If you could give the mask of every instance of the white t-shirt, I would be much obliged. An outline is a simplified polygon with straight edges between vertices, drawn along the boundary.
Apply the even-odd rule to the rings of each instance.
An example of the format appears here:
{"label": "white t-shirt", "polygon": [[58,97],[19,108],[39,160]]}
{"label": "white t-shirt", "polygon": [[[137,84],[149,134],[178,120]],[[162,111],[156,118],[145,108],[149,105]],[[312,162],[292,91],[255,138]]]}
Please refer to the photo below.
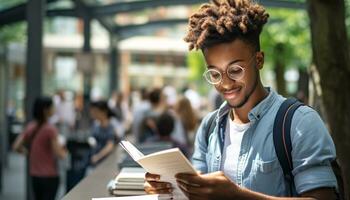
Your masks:
{"label": "white t-shirt", "polygon": [[228,118],[225,133],[225,138],[223,152],[223,157],[221,165],[221,169],[224,173],[227,176],[233,181],[237,181],[237,173],[238,167],[237,165],[240,151],[241,147],[241,144],[244,134],[249,127],[251,123],[243,124],[238,124],[232,121],[232,120],[229,116]]}

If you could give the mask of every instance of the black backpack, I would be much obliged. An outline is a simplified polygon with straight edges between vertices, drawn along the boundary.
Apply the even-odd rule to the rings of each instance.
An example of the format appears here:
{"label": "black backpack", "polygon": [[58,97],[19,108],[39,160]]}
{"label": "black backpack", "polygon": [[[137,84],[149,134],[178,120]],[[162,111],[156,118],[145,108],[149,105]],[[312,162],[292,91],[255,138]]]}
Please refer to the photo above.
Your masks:
{"label": "black backpack", "polygon": [[[292,173],[293,167],[291,152],[292,152],[292,147],[290,133],[291,126],[292,120],[294,113],[299,107],[305,105],[294,98],[288,98],[283,102],[278,111],[274,121],[273,134],[273,139],[276,153],[284,174],[285,179],[290,187],[290,194],[294,196],[297,194],[294,183],[294,177]],[[338,200],[344,200],[344,184],[340,167],[336,159],[330,163],[337,179],[338,185],[338,190],[337,194]],[[214,120],[216,117],[218,110],[214,111],[208,120],[209,128],[205,135],[207,144],[208,144],[210,134],[212,133],[215,127],[215,123]]]}

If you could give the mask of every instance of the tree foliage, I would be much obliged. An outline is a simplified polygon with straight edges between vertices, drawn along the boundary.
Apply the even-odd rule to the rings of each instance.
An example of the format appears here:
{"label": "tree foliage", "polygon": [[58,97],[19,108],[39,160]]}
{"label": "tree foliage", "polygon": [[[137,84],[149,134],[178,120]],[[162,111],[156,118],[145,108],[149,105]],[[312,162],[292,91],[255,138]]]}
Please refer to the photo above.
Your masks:
{"label": "tree foliage", "polygon": [[205,68],[205,61],[203,55],[201,51],[191,51],[188,53],[187,60],[187,66],[189,67],[190,77],[189,75],[190,80],[195,80],[193,81],[200,80],[202,77],[203,72],[204,74]]}
{"label": "tree foliage", "polygon": [[18,42],[16,41],[22,42],[25,40],[26,36],[26,24],[22,22],[21,22],[19,23],[18,23],[6,26],[0,28],[0,43],[3,45],[5,45],[11,42]]}
{"label": "tree foliage", "polygon": [[[267,9],[271,17],[269,23],[265,27],[262,33],[261,37],[261,41],[262,49],[266,55],[266,66],[271,69],[275,60],[279,59],[283,59],[286,68],[301,68],[306,69],[310,65],[311,61],[311,52],[310,41],[309,22],[307,14],[304,10],[298,10],[284,9],[281,8],[277,9]],[[278,44],[282,44],[285,49],[284,53],[275,53],[274,49]]]}

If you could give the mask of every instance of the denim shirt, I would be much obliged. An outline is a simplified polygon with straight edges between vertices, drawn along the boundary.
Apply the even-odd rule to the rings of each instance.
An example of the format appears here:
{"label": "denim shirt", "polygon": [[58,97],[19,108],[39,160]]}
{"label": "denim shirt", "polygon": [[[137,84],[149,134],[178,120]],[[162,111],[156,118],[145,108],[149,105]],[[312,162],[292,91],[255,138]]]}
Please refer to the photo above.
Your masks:
{"label": "denim shirt", "polygon": [[[269,95],[251,110],[248,115],[251,124],[243,137],[239,154],[236,180],[232,180],[238,185],[262,193],[275,196],[289,196],[289,187],[285,181],[282,169],[279,163],[275,150],[273,142],[273,125],[275,117],[280,106],[285,99],[268,87]],[[298,194],[317,188],[324,187],[337,187],[337,181],[330,165],[330,163],[336,156],[334,143],[324,124],[316,111],[309,107],[305,106],[301,106],[295,111],[292,121],[291,127],[292,155],[294,168],[292,172],[294,176],[296,190]],[[226,125],[226,121],[230,108],[226,101],[219,109],[215,120],[215,126],[213,133],[209,133],[208,145],[207,143],[206,132],[209,128],[208,120],[214,112],[207,115],[203,120],[197,132],[195,142],[194,153],[192,158],[192,162],[195,168],[203,173],[207,173],[220,171],[223,148],[225,139],[224,136]]]}

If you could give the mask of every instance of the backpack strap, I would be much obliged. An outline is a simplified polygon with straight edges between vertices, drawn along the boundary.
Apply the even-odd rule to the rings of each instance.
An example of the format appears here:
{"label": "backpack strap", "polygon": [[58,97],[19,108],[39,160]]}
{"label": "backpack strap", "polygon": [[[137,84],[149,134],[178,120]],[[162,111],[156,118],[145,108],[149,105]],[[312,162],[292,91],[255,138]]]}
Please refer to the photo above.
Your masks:
{"label": "backpack strap", "polygon": [[290,190],[291,195],[297,195],[295,188],[294,181],[294,177],[292,173],[293,167],[292,156],[291,154],[292,150],[291,137],[290,135],[292,119],[295,111],[304,104],[300,102],[294,98],[289,98],[283,102],[278,111],[274,122],[273,133],[273,138],[275,150],[286,180],[289,184]]}
{"label": "backpack strap", "polygon": [[210,117],[208,121],[207,130],[206,128],[205,136],[206,140],[205,140],[207,145],[208,145],[210,134],[212,134],[213,130],[214,132],[215,125],[215,121],[214,119],[216,118],[218,111],[219,110],[217,110],[213,112]]}

